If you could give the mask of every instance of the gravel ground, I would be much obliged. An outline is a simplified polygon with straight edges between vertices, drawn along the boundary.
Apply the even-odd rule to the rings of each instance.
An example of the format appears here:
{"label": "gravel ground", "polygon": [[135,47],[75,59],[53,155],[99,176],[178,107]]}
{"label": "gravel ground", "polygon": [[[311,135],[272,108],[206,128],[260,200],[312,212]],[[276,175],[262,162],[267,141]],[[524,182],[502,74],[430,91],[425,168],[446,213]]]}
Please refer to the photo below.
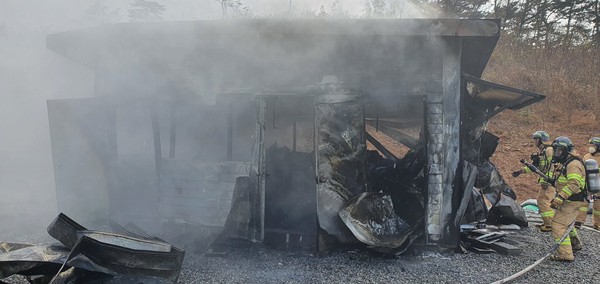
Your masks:
{"label": "gravel ground", "polygon": [[[546,254],[552,244],[551,233],[541,233],[534,226],[511,234],[511,239],[522,243],[523,252],[517,256],[506,256],[498,254],[478,254],[470,252],[465,254],[444,254],[425,252],[418,255],[405,256],[395,259],[387,259],[364,252],[343,251],[317,257],[307,252],[298,253],[272,250],[260,247],[232,251],[224,257],[206,257],[199,254],[188,254],[180,278],[180,283],[282,283],[380,283],[384,282],[401,283],[490,283],[507,277],[521,270]],[[517,280],[516,283],[572,283],[582,281],[594,282],[600,275],[596,263],[600,263],[600,233],[582,229],[580,234],[584,243],[584,249],[576,253],[576,259],[573,263],[556,262],[547,260]]]}
{"label": "gravel ground", "polygon": [[[179,283],[366,283],[416,283],[489,283],[509,276],[521,270],[546,254],[552,243],[552,239],[549,233],[542,233],[532,227],[511,234],[509,239],[521,242],[523,251],[519,256],[506,256],[498,254],[478,254],[470,252],[465,254],[441,254],[433,252],[427,252],[394,258],[387,258],[364,251],[341,251],[319,256],[306,251],[297,252],[274,250],[259,246],[233,250],[221,257],[209,257],[199,253],[187,252]],[[600,233],[587,230],[580,230],[585,249],[576,253],[576,259],[573,263],[555,262],[547,260],[517,280],[516,283],[571,283],[583,281],[594,282],[600,275],[596,263],[600,263]],[[0,232],[0,240],[29,242],[36,240],[35,236]],[[14,276],[3,280],[9,283],[26,283],[20,276]],[[40,237],[36,239],[46,241],[47,237]]]}

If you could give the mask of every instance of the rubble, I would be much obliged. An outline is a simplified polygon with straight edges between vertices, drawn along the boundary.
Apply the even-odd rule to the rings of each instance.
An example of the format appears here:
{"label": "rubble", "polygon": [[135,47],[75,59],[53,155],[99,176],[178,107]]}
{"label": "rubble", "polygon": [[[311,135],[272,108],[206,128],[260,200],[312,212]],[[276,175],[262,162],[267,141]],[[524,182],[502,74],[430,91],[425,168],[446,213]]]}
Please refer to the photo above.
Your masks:
{"label": "rubble", "polygon": [[[313,251],[304,251],[275,249],[255,244],[236,248],[223,257],[209,257],[199,253],[190,253],[187,249],[178,282],[187,284],[202,283],[381,283],[489,283],[506,277],[519,271],[544,255],[555,240],[547,233],[543,233],[531,226],[509,236],[511,239],[522,243],[522,253],[518,255],[504,255],[499,253],[481,254],[472,252],[444,254],[428,251],[404,254],[393,258],[385,257],[367,250],[345,249],[323,254],[317,256]],[[516,283],[567,283],[571,281],[589,282],[591,278],[598,276],[597,268],[589,263],[600,262],[600,247],[594,244],[600,243],[600,233],[581,229],[580,233],[584,244],[584,249],[578,252],[574,263],[567,265],[578,268],[578,273],[564,273],[565,263],[546,261],[537,268],[522,276]],[[45,234],[33,234],[13,236],[11,232],[0,230],[0,239],[22,242],[39,242],[44,240]],[[1,280],[11,284],[30,284],[23,276],[15,275]],[[591,225],[591,217],[587,223]]]}
{"label": "rubble", "polygon": [[[511,241],[508,233],[496,227],[484,227],[482,228],[466,229],[461,232],[461,240],[464,247],[473,251],[481,253],[495,252],[507,255],[518,255],[522,252],[521,243],[515,241]],[[521,229],[517,225],[516,229]]]}
{"label": "rubble", "polygon": [[349,199],[340,210],[339,215],[344,223],[360,241],[368,245],[373,246],[396,248],[402,245],[415,230],[418,224],[411,226],[407,221],[400,218],[395,213],[392,201],[390,196],[379,193],[366,192]]}
{"label": "rubble", "polygon": [[114,225],[121,234],[98,231],[90,231],[62,213],[48,226],[48,233],[61,243],[42,245],[11,243],[0,243],[0,280],[15,274],[26,276],[28,280],[39,283],[176,283],[179,275],[184,256],[184,251],[158,238],[150,236],[134,225],[124,227],[114,222]]}

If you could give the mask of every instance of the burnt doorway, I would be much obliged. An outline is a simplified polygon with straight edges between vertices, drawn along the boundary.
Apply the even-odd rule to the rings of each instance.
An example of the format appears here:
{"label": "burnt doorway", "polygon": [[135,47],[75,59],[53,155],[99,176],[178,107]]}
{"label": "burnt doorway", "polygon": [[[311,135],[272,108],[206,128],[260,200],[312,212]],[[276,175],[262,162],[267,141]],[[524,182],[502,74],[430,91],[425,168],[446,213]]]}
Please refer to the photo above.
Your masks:
{"label": "burnt doorway", "polygon": [[391,197],[396,215],[410,226],[411,236],[409,243],[418,239],[425,230],[424,226],[427,213],[427,160],[426,95],[412,94],[410,95],[384,96],[372,96],[365,104],[365,128],[367,144],[367,168],[368,186],[370,191],[380,192]]}
{"label": "burnt doorway", "polygon": [[266,103],[264,131],[265,165],[265,194],[264,243],[281,248],[290,248],[297,247],[311,249],[315,247],[316,221],[315,183],[314,172],[314,129],[313,122],[314,112],[313,98],[309,96],[287,96],[283,95],[262,97]]}

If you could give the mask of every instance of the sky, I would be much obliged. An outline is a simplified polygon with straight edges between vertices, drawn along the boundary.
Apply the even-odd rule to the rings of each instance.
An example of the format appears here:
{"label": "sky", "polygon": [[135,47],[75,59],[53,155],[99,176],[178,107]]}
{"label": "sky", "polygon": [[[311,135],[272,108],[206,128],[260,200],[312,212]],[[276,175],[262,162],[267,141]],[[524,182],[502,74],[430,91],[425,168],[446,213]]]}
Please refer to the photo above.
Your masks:
{"label": "sky", "polygon": [[[120,21],[127,21],[127,11],[133,1],[113,0],[54,0],[50,1],[28,0],[0,0],[0,28],[4,27],[12,33],[33,32],[44,32],[65,30],[79,27],[85,24],[86,10],[95,3],[99,2],[107,6],[109,11],[116,11],[120,16]],[[326,12],[330,13],[333,6],[338,6],[337,10],[349,16],[360,16],[365,14],[365,6],[367,0],[242,0],[241,3],[248,7],[254,15],[262,17],[269,16],[288,16],[291,3],[292,14],[298,15],[315,14],[323,6]],[[162,18],[167,21],[176,20],[221,19],[221,9],[219,3],[215,0],[159,0],[166,8]],[[409,17],[419,16],[408,0],[388,0],[387,3],[403,7]]]}
{"label": "sky", "polygon": [[[15,29],[57,29],[63,27],[76,26],[84,17],[86,9],[96,1],[67,0],[51,1],[27,0],[0,0],[0,22],[5,22]],[[221,18],[220,6],[216,0],[162,0],[158,3],[165,5],[167,9],[162,17],[166,20],[179,20],[202,19]],[[254,14],[261,15],[283,14],[289,10],[290,0],[246,0],[241,2],[248,6]],[[322,4],[327,9],[331,8],[333,0],[292,0],[292,11],[318,11]],[[356,0],[340,0],[340,5],[351,14],[360,15],[364,10],[364,1]],[[119,9],[121,15],[126,15],[129,8],[129,1],[109,0],[104,0],[105,5],[111,10]]]}

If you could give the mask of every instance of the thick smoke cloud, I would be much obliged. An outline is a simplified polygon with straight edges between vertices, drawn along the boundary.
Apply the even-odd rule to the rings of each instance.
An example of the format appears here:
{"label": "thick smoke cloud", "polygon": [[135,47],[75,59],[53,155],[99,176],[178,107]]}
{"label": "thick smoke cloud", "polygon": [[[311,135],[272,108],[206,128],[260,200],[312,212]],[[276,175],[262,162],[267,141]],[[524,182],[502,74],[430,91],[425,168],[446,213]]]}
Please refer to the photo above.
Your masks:
{"label": "thick smoke cloud", "polygon": [[0,226],[3,230],[10,230],[18,222],[24,222],[23,226],[32,227],[28,224],[48,224],[56,210],[52,161],[46,104],[46,99],[52,99],[90,96],[93,85],[93,75],[91,71],[64,59],[46,49],[43,37],[31,34],[22,36],[16,35],[0,36],[0,178]]}
{"label": "thick smoke cloud", "polygon": [[[84,98],[92,97],[96,89],[94,74],[89,68],[50,51],[46,47],[46,35],[54,33],[88,27],[104,23],[129,21],[127,14],[130,4],[119,0],[89,1],[66,0],[56,1],[35,1],[5,0],[0,2],[0,231],[5,232],[42,232],[57,212],[55,185],[48,116],[46,101],[51,99]],[[344,1],[292,0],[290,10],[290,1],[248,0],[241,3],[250,10],[253,17],[317,17],[323,10],[328,17],[361,17],[374,8],[362,0]],[[218,19],[222,16],[219,4],[213,0],[195,1],[165,0],[159,2],[168,8],[162,16],[164,21],[172,21],[206,19]],[[395,7],[392,13],[371,16],[422,17],[424,9],[412,6],[408,1],[386,1],[388,9]],[[90,7],[99,3],[104,6],[109,16],[99,21],[90,18]]]}

